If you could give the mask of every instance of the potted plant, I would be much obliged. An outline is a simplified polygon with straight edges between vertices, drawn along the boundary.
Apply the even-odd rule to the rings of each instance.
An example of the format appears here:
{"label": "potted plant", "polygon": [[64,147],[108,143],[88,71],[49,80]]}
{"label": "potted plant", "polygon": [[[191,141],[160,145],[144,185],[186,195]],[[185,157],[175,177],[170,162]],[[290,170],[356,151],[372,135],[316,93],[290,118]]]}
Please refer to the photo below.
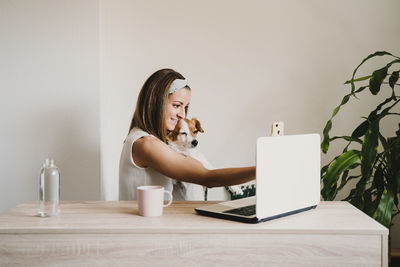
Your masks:
{"label": "potted plant", "polygon": [[251,184],[241,185],[240,184],[240,189],[244,192],[241,195],[237,194],[228,187],[225,187],[225,188],[228,192],[230,195],[230,199],[233,200],[245,198],[253,196],[255,196],[256,192],[256,187],[254,183],[249,183]]}
{"label": "potted plant", "polygon": [[[342,190],[350,180],[355,180],[356,184],[345,199],[383,225],[389,228],[393,217],[400,213],[398,194],[400,190],[400,129],[388,137],[383,136],[380,129],[381,122],[387,117],[400,115],[394,111],[400,100],[398,86],[400,58],[385,51],[378,51],[365,58],[354,71],[350,80],[344,83],[351,85],[351,91],[343,97],[342,101],[334,110],[323,131],[323,140],[321,144],[321,150],[326,154],[332,141],[341,139],[345,140],[346,144],[341,154],[336,157],[321,169],[321,178],[323,186],[321,193],[324,200],[334,200],[338,191]],[[361,123],[348,135],[331,137],[329,134],[332,127],[332,120],[338,113],[341,107],[353,98],[358,98],[361,93],[369,92],[374,96],[385,90],[390,90],[390,95],[365,117]],[[360,68],[366,61],[382,56],[389,59],[385,65],[366,76],[356,78]],[[356,149],[350,148],[350,145],[357,147]],[[357,89],[356,84],[362,84]]]}

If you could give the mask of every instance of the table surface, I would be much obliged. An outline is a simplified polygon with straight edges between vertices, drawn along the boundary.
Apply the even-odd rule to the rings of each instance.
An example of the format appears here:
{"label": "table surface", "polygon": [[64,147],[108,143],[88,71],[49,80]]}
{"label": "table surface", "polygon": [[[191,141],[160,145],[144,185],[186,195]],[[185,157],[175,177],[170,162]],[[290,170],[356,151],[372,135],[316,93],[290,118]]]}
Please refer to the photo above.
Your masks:
{"label": "table surface", "polygon": [[160,217],[143,217],[138,215],[137,201],[63,201],[60,206],[60,216],[44,218],[36,216],[39,202],[28,202],[18,205],[14,208],[0,215],[0,234],[69,233],[189,233],[275,233],[352,234],[375,234],[388,235],[388,229],[384,227],[349,203],[339,201],[321,202],[316,209],[257,224],[249,224],[197,215],[193,208],[217,202],[174,201],[172,205],[164,209],[164,214]]}

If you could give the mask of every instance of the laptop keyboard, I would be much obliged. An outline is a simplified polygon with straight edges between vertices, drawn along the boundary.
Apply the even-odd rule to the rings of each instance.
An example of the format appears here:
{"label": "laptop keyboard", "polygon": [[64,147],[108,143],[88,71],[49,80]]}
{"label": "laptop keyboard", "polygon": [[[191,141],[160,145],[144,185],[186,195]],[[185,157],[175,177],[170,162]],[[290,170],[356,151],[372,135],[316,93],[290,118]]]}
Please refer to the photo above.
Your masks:
{"label": "laptop keyboard", "polygon": [[255,204],[253,205],[247,206],[240,208],[224,211],[224,213],[228,213],[233,214],[247,216],[251,216],[256,214],[256,206]]}

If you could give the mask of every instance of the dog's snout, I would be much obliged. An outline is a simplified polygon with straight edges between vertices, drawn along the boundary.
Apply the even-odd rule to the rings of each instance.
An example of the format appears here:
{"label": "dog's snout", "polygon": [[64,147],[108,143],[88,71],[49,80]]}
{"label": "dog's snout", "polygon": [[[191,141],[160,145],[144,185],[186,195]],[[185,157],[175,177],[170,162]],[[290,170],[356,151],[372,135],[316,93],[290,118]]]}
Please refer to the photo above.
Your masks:
{"label": "dog's snout", "polygon": [[191,143],[193,147],[196,147],[198,145],[198,141],[197,140],[193,140]]}

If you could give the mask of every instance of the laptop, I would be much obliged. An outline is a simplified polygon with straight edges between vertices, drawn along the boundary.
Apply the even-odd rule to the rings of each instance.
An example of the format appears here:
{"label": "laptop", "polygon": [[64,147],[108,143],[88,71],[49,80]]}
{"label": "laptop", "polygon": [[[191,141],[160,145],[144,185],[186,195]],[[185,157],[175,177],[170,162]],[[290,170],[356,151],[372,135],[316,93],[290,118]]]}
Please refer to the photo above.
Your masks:
{"label": "laptop", "polygon": [[256,196],[213,204],[195,208],[196,212],[201,215],[250,223],[258,223],[309,210],[314,208],[320,203],[320,138],[319,134],[305,134],[301,135],[294,135],[263,137],[258,137],[256,145]]}

